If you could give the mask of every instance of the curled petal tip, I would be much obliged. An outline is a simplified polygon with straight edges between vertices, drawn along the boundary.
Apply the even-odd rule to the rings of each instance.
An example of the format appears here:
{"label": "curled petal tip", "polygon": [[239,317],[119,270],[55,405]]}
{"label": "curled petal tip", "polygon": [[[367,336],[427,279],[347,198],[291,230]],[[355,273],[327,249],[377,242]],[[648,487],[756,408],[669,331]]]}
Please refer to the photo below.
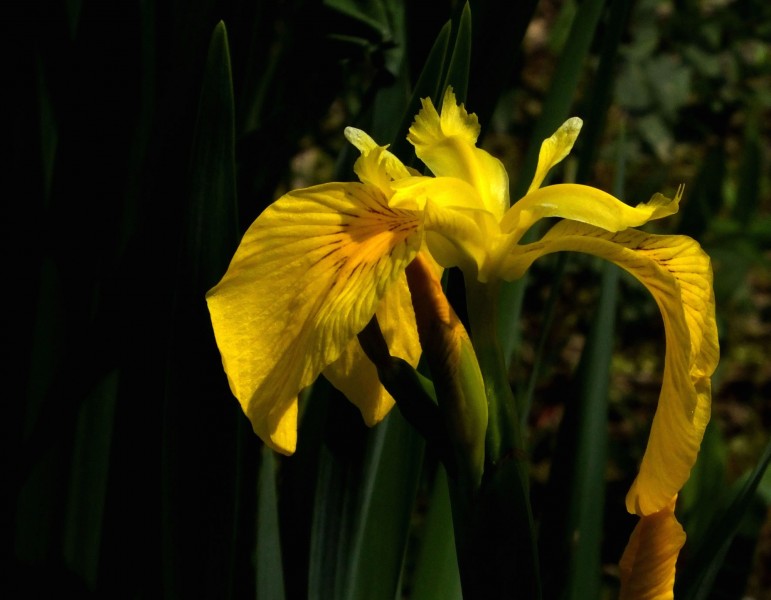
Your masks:
{"label": "curled petal tip", "polygon": [[583,120],[579,117],[574,116],[566,120],[560,128],[560,130],[570,134],[575,133],[576,137],[581,129],[583,124]]}
{"label": "curled petal tip", "polygon": [[378,146],[374,139],[365,132],[359,129],[349,126],[344,129],[344,134],[347,140],[363,154],[367,153]]}

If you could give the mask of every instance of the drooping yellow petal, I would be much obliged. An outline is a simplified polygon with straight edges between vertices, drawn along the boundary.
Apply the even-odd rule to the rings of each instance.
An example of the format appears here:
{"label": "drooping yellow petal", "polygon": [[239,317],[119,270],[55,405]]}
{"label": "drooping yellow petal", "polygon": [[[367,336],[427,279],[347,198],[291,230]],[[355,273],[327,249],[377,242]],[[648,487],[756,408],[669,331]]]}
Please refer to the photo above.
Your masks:
{"label": "drooping yellow petal", "polygon": [[[394,400],[381,384],[375,366],[364,353],[357,339],[353,338],[338,360],[328,366],[323,373],[335,387],[345,394],[347,398],[359,408],[367,425],[372,426],[381,421],[394,405]],[[414,313],[405,277],[401,276],[387,291],[376,312],[379,324],[391,355],[406,360],[412,367],[417,367],[421,353]]]}
{"label": "drooping yellow petal", "polygon": [[414,145],[417,157],[438,177],[446,176],[461,179],[476,189],[485,209],[490,211],[498,221],[509,207],[508,175],[500,161],[475,145],[480,131],[480,127],[476,115],[468,113],[463,105],[458,105],[452,88],[448,88],[444,97],[440,116],[430,99],[422,99],[422,107],[409,131],[408,140]]}
{"label": "drooping yellow petal", "polygon": [[649,202],[632,207],[617,199],[613,196],[594,187],[576,184],[557,184],[535,190],[516,202],[501,220],[501,230],[510,234],[517,240],[539,219],[549,217],[559,217],[590,224],[612,232],[642,225],[651,220],[662,218],[677,213],[682,195],[681,187],[673,200],[661,194],[654,195]]}
{"label": "drooping yellow petal", "polygon": [[551,137],[543,141],[540,149],[537,167],[533,180],[528,190],[528,194],[540,187],[549,170],[565,158],[570,152],[580,132],[583,122],[579,117],[572,117],[563,123]]}
{"label": "drooping yellow petal", "polygon": [[641,518],[633,532],[619,564],[621,576],[620,600],[670,600],[674,598],[673,590],[677,557],[685,542],[686,536],[674,514],[675,498],[659,512]]}
{"label": "drooping yellow petal", "polygon": [[311,384],[325,367],[337,360],[352,339],[368,323],[389,287],[399,278],[422,244],[421,217],[413,212],[389,207],[381,190],[362,183],[333,183],[290,192],[266,209],[247,231],[223,279],[207,295],[212,324],[230,385],[258,435],[275,450],[288,454],[294,451],[296,440],[296,398],[299,391]]}
{"label": "drooping yellow petal", "polygon": [[685,236],[658,236],[630,229],[614,233],[581,223],[562,221],[552,228],[541,241],[520,247],[504,262],[503,275],[509,279],[517,279],[539,256],[558,251],[577,251],[596,255],[615,263],[629,272],[648,288],[658,305],[664,321],[666,348],[662,388],[647,447],[638,475],[626,498],[628,511],[641,515],[649,515],[662,509],[683,486],[695,461],[710,413],[710,378],[718,361],[718,345],[710,260],[695,241]]}

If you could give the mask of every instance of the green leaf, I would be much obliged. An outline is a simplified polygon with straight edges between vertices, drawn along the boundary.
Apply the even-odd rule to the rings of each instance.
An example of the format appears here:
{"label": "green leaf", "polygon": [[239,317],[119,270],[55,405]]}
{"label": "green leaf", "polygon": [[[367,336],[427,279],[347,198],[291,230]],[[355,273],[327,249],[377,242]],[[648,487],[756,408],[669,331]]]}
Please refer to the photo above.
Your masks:
{"label": "green leaf", "polygon": [[441,29],[430,51],[422,70],[414,87],[412,95],[404,111],[401,123],[392,141],[391,152],[402,158],[405,164],[414,164],[415,160],[408,160],[408,156],[415,156],[412,147],[406,139],[408,130],[421,106],[420,99],[428,97],[435,98],[439,97],[444,67],[449,50],[451,33],[451,24],[449,20]]}
{"label": "green leaf", "polygon": [[439,465],[434,481],[432,493],[424,527],[424,531],[414,569],[412,584],[409,595],[417,600],[462,600],[463,596],[457,558],[451,508],[446,471]]}
{"label": "green leaf", "polygon": [[[413,506],[418,485],[423,453],[423,441],[395,410],[384,421],[366,432],[363,440],[331,440],[321,448],[319,473],[311,534],[308,593],[310,598],[373,599],[393,600],[397,595]],[[345,406],[343,411],[353,413],[348,418],[361,419],[353,408]],[[330,442],[340,443],[339,447],[330,447]],[[337,402],[348,402],[341,398]]]}
{"label": "green leaf", "polygon": [[[329,406],[338,424],[353,419],[356,424],[349,430],[352,440],[334,440],[335,433],[327,428],[328,442],[320,447],[318,476],[311,530],[308,588],[309,598],[385,598],[392,600],[397,594],[424,448],[423,440],[396,410],[359,440],[360,416],[342,400],[334,394]],[[388,89],[379,91],[375,106],[389,96],[389,112],[396,115],[401,107],[401,123],[391,148],[398,156],[407,157],[411,152],[405,135],[420,105],[420,98],[437,96],[447,59],[450,34],[449,22],[440,31],[406,107],[398,105],[398,99]]]}
{"label": "green leaf", "polygon": [[757,211],[760,201],[760,191],[762,187],[761,175],[762,171],[762,154],[758,131],[757,116],[750,114],[745,130],[745,136],[738,176],[737,200],[734,209],[734,214],[743,225],[749,225]]}
{"label": "green leaf", "polygon": [[361,33],[362,37],[345,33],[341,34],[334,33],[329,36],[342,40],[347,40],[358,45],[364,45],[369,50],[381,53],[384,68],[393,75],[397,75],[403,65],[406,48],[404,37],[406,29],[405,22],[405,8],[403,3],[398,0],[324,0],[324,5],[334,10],[355,22],[354,28],[358,30],[364,29]]}
{"label": "green leaf", "polygon": [[702,541],[718,507],[714,501],[723,493],[726,483],[726,447],[719,428],[712,419],[706,429],[697,460],[686,484],[679,495],[679,506],[682,522],[687,535],[688,542],[691,547],[698,546]]}
{"label": "green leaf", "polygon": [[581,6],[575,18],[567,41],[556,67],[549,91],[544,102],[542,114],[535,126],[516,182],[512,190],[512,198],[516,199],[522,196],[528,187],[536,166],[541,143],[545,139],[549,137],[566,118],[575,97],[575,93],[593,37],[605,4],[604,0],[587,0]]}
{"label": "green leaf", "polygon": [[276,456],[270,448],[263,446],[262,451],[262,459],[260,467],[257,508],[256,581],[256,596],[258,600],[282,600],[285,596],[281,549],[282,547],[279,522],[276,486]]}
{"label": "green leaf", "polygon": [[498,318],[500,294],[497,286],[466,280],[468,310],[473,345],[485,383],[489,409],[485,456],[486,462],[482,484],[473,502],[472,517],[461,531],[456,524],[456,538],[459,544],[459,560],[465,590],[478,597],[511,596],[519,592],[522,598],[540,598],[541,586],[534,525],[530,500],[529,468],[522,435],[498,337]]}
{"label": "green leaf", "polygon": [[393,2],[385,2],[381,0],[361,1],[363,0],[323,0],[325,5],[351,18],[356,20],[379,33],[382,37],[386,38],[390,36],[391,32],[391,25],[389,21],[388,9],[393,5]]}
{"label": "green leaf", "polygon": [[[604,5],[603,0],[588,0],[581,7],[574,21],[566,44],[555,71],[550,89],[544,103],[542,115],[534,127],[526,154],[516,181],[512,180],[512,203],[526,192],[536,167],[538,155],[542,141],[550,136],[567,117],[591,42]],[[518,281],[502,284],[501,289],[501,301],[503,308],[499,325],[500,339],[505,340],[504,359],[507,365],[511,365],[514,357],[518,351],[520,338],[519,325],[524,294],[528,279],[526,275]],[[520,405],[518,409],[522,421],[527,419],[526,406]],[[531,237],[536,232],[530,231],[522,242],[532,241]],[[523,402],[520,394],[519,403]]]}
{"label": "green leaf", "polygon": [[[189,165],[187,190],[187,203],[182,217],[184,229],[177,261],[177,279],[173,281],[173,306],[169,318],[169,338],[165,343],[162,469],[162,527],[164,594],[172,597],[215,593],[227,598],[236,579],[238,551],[237,539],[241,531],[247,531],[250,547],[254,542],[253,524],[246,530],[239,527],[236,494],[243,489],[255,490],[254,482],[244,484],[240,481],[257,473],[242,469],[236,449],[237,432],[244,418],[228,388],[216,347],[204,298],[205,293],[224,273],[239,239],[236,199],[234,107],[229,46],[225,25],[221,21],[213,30],[205,63]],[[196,527],[180,515],[194,515]],[[226,536],[218,529],[227,522]],[[203,398],[207,401],[192,403],[191,398]]]}
{"label": "green leaf", "polygon": [[350,583],[346,597],[352,600],[365,597],[375,600],[379,597],[385,600],[392,600],[398,592],[404,554],[408,538],[409,527],[421,470],[424,444],[422,439],[406,422],[397,411],[393,411],[386,422],[380,424],[365,455],[364,467],[367,475],[363,489],[362,502],[351,553]]}
{"label": "green leaf", "polygon": [[720,512],[713,520],[705,535],[701,544],[694,550],[681,575],[676,582],[676,597],[688,600],[700,600],[712,597],[713,585],[725,561],[732,542],[748,510],[752,505],[757,488],[771,460],[771,440],[767,445],[755,469],[745,478],[741,480],[731,489],[726,509]]}
{"label": "green leaf", "polygon": [[72,459],[73,467],[67,506],[67,516],[65,522],[63,552],[68,566],[82,577],[91,590],[96,588],[105,504],[110,463],[110,454],[118,386],[118,371],[112,371],[101,381],[80,408]]}
{"label": "green leaf", "polygon": [[483,134],[492,124],[494,110],[502,93],[510,83],[512,73],[516,72],[518,60],[521,60],[521,49],[522,41],[531,22],[537,5],[537,0],[518,0],[514,2],[472,2],[474,37],[469,92],[470,90],[469,105],[478,116]]}
{"label": "green leaf", "polygon": [[601,292],[597,313],[578,368],[578,385],[575,393],[568,392],[555,455],[552,463],[548,497],[541,521],[540,549],[543,572],[549,575],[544,578],[544,598],[596,598],[600,596],[601,558],[607,441],[607,399],[613,344],[619,270],[615,265],[607,264],[603,267]]}
{"label": "green leaf", "polygon": [[[575,393],[568,392],[555,456],[553,460],[545,510],[542,517],[540,544],[542,570],[550,576],[544,579],[544,597],[549,598],[593,598],[601,596],[601,550],[603,535],[603,511],[605,492],[605,472],[608,438],[607,430],[608,396],[618,296],[619,268],[607,262],[602,269],[601,290],[597,310],[577,371],[578,386]],[[625,177],[624,132],[622,128],[617,157],[614,195],[621,196]],[[588,172],[591,154],[582,155],[580,168]],[[602,106],[607,89],[599,89],[595,101]],[[625,11],[619,10],[622,16],[628,13],[628,6]],[[593,130],[600,127],[594,122]],[[603,119],[595,113],[594,118]]]}
{"label": "green leaf", "polygon": [[467,97],[470,65],[471,59],[472,28],[470,7],[467,1],[464,6],[459,20],[452,54],[448,63],[443,85],[439,92],[440,96],[434,98],[436,104],[441,101],[444,90],[449,86],[453,86],[455,93],[458,102],[465,102]]}
{"label": "green leaf", "polygon": [[239,236],[236,212],[235,143],[235,127],[231,64],[225,23],[221,22],[214,28],[208,52],[191,157],[190,180],[190,207],[185,262],[193,267],[192,279],[205,291],[216,283],[228,265]]}
{"label": "green leaf", "polygon": [[694,182],[686,192],[686,200],[683,204],[679,232],[698,239],[712,220],[714,215],[718,213],[724,202],[724,196],[723,192],[726,173],[726,155],[723,143],[716,143],[709,146],[703,159]]}

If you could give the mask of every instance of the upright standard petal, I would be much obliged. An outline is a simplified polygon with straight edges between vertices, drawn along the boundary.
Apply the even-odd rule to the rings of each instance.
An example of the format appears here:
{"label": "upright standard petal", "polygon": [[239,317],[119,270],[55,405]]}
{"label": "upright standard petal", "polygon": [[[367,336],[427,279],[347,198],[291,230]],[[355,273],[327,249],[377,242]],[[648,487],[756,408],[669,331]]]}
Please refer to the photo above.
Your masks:
{"label": "upright standard petal", "polygon": [[695,241],[685,236],[660,236],[630,229],[619,232],[610,232],[582,223],[563,221],[553,227],[541,241],[520,247],[506,261],[503,275],[510,279],[518,278],[539,256],[558,251],[577,251],[596,255],[615,263],[636,277],[652,294],[658,305],[664,321],[666,348],[662,388],[648,443],[638,475],[627,497],[627,509],[639,515],[648,515],[662,510],[683,486],[695,461],[710,413],[710,378],[718,361],[718,345],[710,260]]}
{"label": "upright standard petal", "polygon": [[675,498],[661,510],[640,519],[632,534],[619,564],[621,576],[620,600],[671,600],[674,596],[673,592],[676,562],[680,551],[685,542],[686,536],[674,513]]}
{"label": "upright standard petal", "polygon": [[394,154],[387,150],[387,146],[380,146],[364,131],[349,126],[345,130],[345,135],[348,141],[362,153],[354,165],[354,171],[362,182],[371,184],[378,188],[390,197],[392,192],[391,187],[392,181],[419,175],[416,171],[407,168]]}
{"label": "upright standard petal", "polygon": [[461,179],[477,190],[483,204],[480,208],[489,210],[498,221],[509,207],[509,190],[508,175],[500,161],[475,145],[480,131],[478,120],[475,114],[469,114],[462,104],[458,105],[451,87],[445,93],[440,116],[430,99],[422,99],[422,107],[409,131],[408,139],[414,146],[417,157],[438,177],[446,176]]}
{"label": "upright standard petal", "polygon": [[553,135],[542,143],[539,154],[538,162],[533,180],[528,190],[528,194],[540,187],[549,170],[564,159],[570,152],[580,132],[583,122],[579,117],[573,117],[564,122]]}
{"label": "upright standard petal", "polygon": [[266,209],[247,231],[223,279],[206,295],[214,330],[230,385],[258,435],[275,450],[288,454],[295,450],[296,436],[297,393],[312,383],[323,369],[338,359],[353,338],[372,317],[389,287],[400,277],[421,246],[422,233],[421,216],[413,211],[390,208],[384,194],[376,187],[361,183],[332,183],[288,193]]}

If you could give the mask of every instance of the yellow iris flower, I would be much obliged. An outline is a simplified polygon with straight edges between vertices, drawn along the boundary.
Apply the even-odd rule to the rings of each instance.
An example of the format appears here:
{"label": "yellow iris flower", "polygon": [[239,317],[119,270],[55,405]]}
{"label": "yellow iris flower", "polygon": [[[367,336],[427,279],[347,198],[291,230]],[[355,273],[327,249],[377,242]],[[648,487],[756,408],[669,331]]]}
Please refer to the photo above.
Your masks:
{"label": "yellow iris flower", "polygon": [[[482,282],[518,279],[538,257],[558,251],[584,252],[610,260],[636,277],[653,294],[665,322],[666,352],[661,395],[640,471],[627,497],[628,510],[642,516],[666,511],[689,476],[710,414],[710,378],[718,357],[710,260],[694,240],[683,236],[653,235],[632,228],[677,212],[680,192],[672,199],[659,194],[634,208],[595,187],[573,184],[540,186],[549,170],[569,153],[582,125],[579,118],[570,119],[542,145],[535,176],[527,194],[510,206],[508,176],[500,161],[476,145],[480,129],[476,115],[468,113],[448,88],[440,114],[427,98],[409,131],[408,140],[434,177],[420,176],[361,130],[346,128],[346,137],[361,153],[354,167],[360,182],[330,183],[290,192],[269,206],[248,229],[224,277],[207,295],[215,335],[231,387],[258,435],[272,448],[288,455],[296,449],[297,395],[322,373],[359,408],[369,426],[384,418],[394,402],[378,381],[375,368],[363,354],[356,336],[376,314],[392,354],[417,365],[420,349],[404,270],[420,251],[427,251],[442,267],[459,266],[466,277]],[[527,230],[545,216],[562,219],[537,242],[520,244]]]}

